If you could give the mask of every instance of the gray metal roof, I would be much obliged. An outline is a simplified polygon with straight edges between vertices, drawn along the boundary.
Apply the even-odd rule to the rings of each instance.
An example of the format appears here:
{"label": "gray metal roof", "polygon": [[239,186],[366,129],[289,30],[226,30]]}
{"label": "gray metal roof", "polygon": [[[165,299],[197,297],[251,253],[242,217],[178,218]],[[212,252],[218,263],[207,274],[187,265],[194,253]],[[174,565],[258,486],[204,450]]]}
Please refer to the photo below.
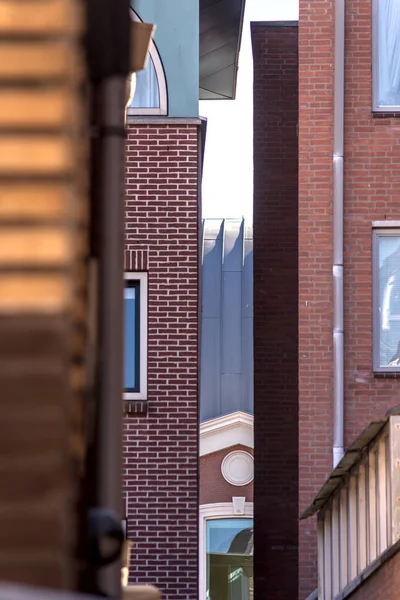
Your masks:
{"label": "gray metal roof", "polygon": [[202,320],[201,343],[201,385],[200,410],[201,422],[237,411],[253,412],[253,235],[252,226],[243,219],[207,219],[203,221],[202,242]]}
{"label": "gray metal roof", "polygon": [[200,100],[217,99],[230,99],[235,98],[237,76],[238,60],[243,22],[245,0],[200,0]]}

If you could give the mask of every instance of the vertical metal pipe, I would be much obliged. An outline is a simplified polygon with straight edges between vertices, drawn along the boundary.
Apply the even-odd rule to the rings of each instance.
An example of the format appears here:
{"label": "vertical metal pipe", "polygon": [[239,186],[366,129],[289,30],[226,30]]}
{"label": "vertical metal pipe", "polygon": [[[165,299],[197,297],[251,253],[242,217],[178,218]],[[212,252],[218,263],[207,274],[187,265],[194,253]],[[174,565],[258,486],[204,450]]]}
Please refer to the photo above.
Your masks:
{"label": "vertical metal pipe", "polygon": [[[124,308],[123,301],[124,243],[124,171],[126,78],[122,76],[110,76],[103,80],[98,87],[101,98],[98,124],[101,140],[99,204],[100,236],[99,252],[100,256],[99,267],[99,374],[97,437],[99,441],[97,449],[97,458],[98,506],[106,507],[120,514],[122,507],[121,497],[122,483],[122,456],[123,336],[123,322]],[[101,588],[112,597],[119,597],[121,586],[120,561],[116,561],[100,572]]]}
{"label": "vertical metal pipe", "polygon": [[344,188],[344,72],[345,50],[345,0],[335,0],[335,27],[334,86],[333,160],[333,383],[333,466],[335,467],[342,457],[344,452],[344,288],[343,255]]}

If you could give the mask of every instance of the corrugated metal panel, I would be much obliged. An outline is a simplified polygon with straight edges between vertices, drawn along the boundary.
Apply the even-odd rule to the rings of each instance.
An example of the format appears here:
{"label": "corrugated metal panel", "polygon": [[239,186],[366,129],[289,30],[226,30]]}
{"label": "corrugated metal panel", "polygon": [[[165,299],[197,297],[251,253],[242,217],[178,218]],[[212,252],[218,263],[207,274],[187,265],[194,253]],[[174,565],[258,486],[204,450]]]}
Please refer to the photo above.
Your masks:
{"label": "corrugated metal panel", "polygon": [[202,281],[201,396],[200,406],[201,420],[204,421],[240,410],[253,413],[253,249],[252,226],[243,219],[210,219],[203,222]]}

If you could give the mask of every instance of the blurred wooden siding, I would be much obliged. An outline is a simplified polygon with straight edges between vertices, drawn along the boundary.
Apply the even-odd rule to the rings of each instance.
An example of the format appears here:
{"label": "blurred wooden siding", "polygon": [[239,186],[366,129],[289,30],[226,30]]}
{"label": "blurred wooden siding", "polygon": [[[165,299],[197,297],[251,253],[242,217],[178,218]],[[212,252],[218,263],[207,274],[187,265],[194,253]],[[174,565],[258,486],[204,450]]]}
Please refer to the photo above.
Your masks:
{"label": "blurred wooden siding", "polygon": [[84,70],[81,42],[84,24],[82,0],[0,0],[0,404],[0,579],[65,589],[76,589],[77,565],[76,558],[77,504],[79,497],[79,471],[84,453],[83,412],[86,377],[84,363],[86,340],[87,173],[86,108],[82,94]]}

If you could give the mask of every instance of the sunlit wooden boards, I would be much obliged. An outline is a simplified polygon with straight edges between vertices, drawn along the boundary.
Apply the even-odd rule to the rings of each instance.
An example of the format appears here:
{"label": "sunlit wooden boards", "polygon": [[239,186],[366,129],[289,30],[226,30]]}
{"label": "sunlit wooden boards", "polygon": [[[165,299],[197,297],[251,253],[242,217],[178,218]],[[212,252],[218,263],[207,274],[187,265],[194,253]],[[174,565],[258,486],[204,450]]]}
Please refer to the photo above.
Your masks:
{"label": "sunlit wooden boards", "polygon": [[77,36],[82,33],[84,28],[83,9],[83,2],[67,0],[0,0],[0,29],[3,34],[28,35],[38,34],[59,35],[71,34]]}
{"label": "sunlit wooden boards", "polygon": [[[70,265],[85,253],[84,233],[76,231],[86,205],[85,174],[79,173],[84,167],[86,156],[83,140],[86,123],[86,115],[80,90],[84,75],[84,62],[82,54],[81,37],[84,28],[83,3],[78,0],[0,0],[0,290],[4,288],[4,295],[0,294],[0,311],[12,311],[13,304],[19,311],[64,311],[73,300],[75,291],[72,279],[68,281]],[[28,278],[32,294],[22,294]],[[11,265],[16,269],[15,273],[10,272]],[[45,268],[46,274],[39,272]]]}
{"label": "sunlit wooden boards", "polygon": [[0,579],[56,588],[74,588],[76,583],[77,505],[79,498],[78,470],[84,449],[82,418],[84,412],[86,329],[86,272],[88,207],[86,183],[88,179],[87,108],[83,94],[85,74],[82,40],[85,26],[82,0],[0,0],[0,397],[1,407],[0,430]]}

